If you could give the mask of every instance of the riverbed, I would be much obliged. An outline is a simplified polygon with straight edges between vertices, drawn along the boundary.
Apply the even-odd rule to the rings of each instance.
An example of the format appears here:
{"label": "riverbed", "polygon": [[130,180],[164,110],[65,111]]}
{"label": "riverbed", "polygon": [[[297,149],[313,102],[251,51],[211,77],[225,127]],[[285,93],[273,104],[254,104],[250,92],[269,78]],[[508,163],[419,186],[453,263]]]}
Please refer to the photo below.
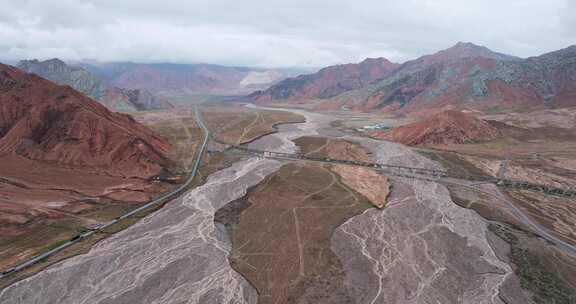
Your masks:
{"label": "riverbed", "polygon": [[[210,176],[205,184],[196,188],[130,227],[98,243],[87,253],[70,258],[7,288],[0,293],[0,302],[9,304],[94,303],[102,304],[139,303],[200,303],[204,304],[257,303],[257,292],[246,280],[231,268],[228,259],[230,246],[224,231],[214,224],[214,214],[221,207],[244,196],[249,188],[255,186],[282,166],[283,162],[267,159],[251,158],[240,161]],[[394,178],[392,195],[385,210],[371,209],[349,220],[336,230],[332,239],[332,248],[341,261],[346,272],[346,285],[350,294],[358,304],[389,303],[505,303],[524,303],[517,280],[505,257],[507,245],[489,234],[486,221],[474,212],[459,207],[452,202],[446,187],[433,182]],[[344,136],[329,127],[332,117],[300,110],[290,110],[307,118],[305,123],[279,126],[277,133],[265,136],[251,143],[250,147],[283,152],[296,152],[297,148],[292,140],[302,136]],[[383,163],[438,168],[436,164],[401,145],[347,136],[346,139],[359,142],[372,152],[376,160]]]}

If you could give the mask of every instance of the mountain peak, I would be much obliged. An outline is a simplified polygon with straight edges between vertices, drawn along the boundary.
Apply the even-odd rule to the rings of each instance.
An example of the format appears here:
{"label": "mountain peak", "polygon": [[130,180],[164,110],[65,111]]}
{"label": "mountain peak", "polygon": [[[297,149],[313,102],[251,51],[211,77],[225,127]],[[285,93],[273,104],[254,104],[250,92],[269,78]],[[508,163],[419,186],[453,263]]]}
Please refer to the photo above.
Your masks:
{"label": "mountain peak", "polygon": [[430,55],[426,55],[410,62],[409,65],[422,67],[441,62],[448,62],[465,58],[486,58],[498,60],[515,61],[520,60],[520,58],[513,56],[495,52],[484,46],[477,45],[470,42],[459,42],[449,48]]}
{"label": "mountain peak", "polygon": [[377,57],[373,58],[369,57],[365,59],[359,64],[372,63],[381,63],[379,62],[391,63],[391,61],[383,57]]}
{"label": "mountain peak", "polygon": [[389,60],[383,57],[378,57],[376,58],[367,58],[358,64],[358,66],[363,66],[373,68],[378,67],[382,67],[386,69],[394,69],[396,68],[400,65]]}
{"label": "mountain peak", "polygon": [[370,57],[363,60],[357,65],[362,66],[370,66],[368,67],[380,66],[385,67],[391,69],[395,68],[400,65],[387,59],[383,57],[371,58]]}
{"label": "mountain peak", "polygon": [[457,41],[459,42],[455,44],[454,47],[472,47],[481,48],[485,48],[484,46],[478,45],[472,42],[464,41]]}
{"label": "mountain peak", "polygon": [[473,43],[469,42],[459,42],[452,47],[440,52],[445,52],[456,58],[473,57],[485,57],[499,59],[494,57],[503,57],[500,55],[509,56],[502,54],[496,53],[484,46],[477,45]]}
{"label": "mountain peak", "polygon": [[486,47],[475,44],[471,42],[465,42],[459,41],[461,42],[457,42],[453,47],[454,48],[484,48]]}
{"label": "mountain peak", "polygon": [[62,60],[58,58],[54,58],[46,60],[42,63],[49,64],[66,65],[66,63]]}

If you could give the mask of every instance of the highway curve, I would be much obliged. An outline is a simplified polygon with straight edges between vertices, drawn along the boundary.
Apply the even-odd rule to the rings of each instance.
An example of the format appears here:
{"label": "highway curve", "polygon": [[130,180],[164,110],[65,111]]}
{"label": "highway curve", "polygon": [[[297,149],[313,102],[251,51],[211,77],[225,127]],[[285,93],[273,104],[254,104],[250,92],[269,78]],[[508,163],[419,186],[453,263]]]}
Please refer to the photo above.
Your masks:
{"label": "highway curve", "polygon": [[0,279],[12,275],[29,267],[58,253],[67,248],[91,236],[96,233],[116,224],[121,221],[143,211],[164,203],[168,201],[176,198],[184,193],[192,183],[196,175],[202,160],[203,155],[210,137],[209,129],[205,125],[199,112],[198,106],[195,106],[195,115],[197,123],[201,127],[203,134],[203,140],[201,146],[196,151],[196,157],[192,168],[186,181],[176,189],[161,196],[149,202],[144,205],[125,214],[113,220],[88,231],[77,235],[68,241],[55,248],[34,257],[21,263],[10,269],[0,272]]}

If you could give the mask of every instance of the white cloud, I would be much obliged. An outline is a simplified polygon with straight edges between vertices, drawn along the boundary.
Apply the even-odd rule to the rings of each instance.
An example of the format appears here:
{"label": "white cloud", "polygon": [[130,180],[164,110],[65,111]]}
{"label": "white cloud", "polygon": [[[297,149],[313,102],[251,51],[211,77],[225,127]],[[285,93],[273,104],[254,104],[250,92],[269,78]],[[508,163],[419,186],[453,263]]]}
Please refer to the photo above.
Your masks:
{"label": "white cloud", "polygon": [[458,41],[470,41],[487,46],[495,50],[521,56],[535,55],[574,44],[576,25],[574,2],[566,0],[387,0],[293,0],[289,1],[177,0],[150,1],[140,0],[5,0],[9,4],[0,6],[0,58],[10,59],[58,57],[71,60],[94,59],[103,61],[186,62],[203,62],[236,65],[265,66],[320,66],[361,60],[365,57],[383,56],[396,61],[402,61],[450,46]]}

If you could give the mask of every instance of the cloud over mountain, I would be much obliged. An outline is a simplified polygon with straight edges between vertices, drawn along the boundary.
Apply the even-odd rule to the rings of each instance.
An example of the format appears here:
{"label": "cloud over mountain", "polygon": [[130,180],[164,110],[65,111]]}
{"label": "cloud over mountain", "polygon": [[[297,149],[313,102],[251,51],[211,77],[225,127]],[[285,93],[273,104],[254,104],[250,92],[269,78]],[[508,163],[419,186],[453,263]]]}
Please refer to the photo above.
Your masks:
{"label": "cloud over mountain", "polygon": [[562,0],[541,1],[537,0],[507,1],[488,0],[378,1],[321,0],[312,2],[303,0],[285,1],[173,0],[162,1],[62,0],[8,0],[0,9],[0,53],[3,60],[34,58],[44,59],[56,57],[70,60],[91,59],[106,61],[176,62],[183,63],[202,62],[235,65],[262,66],[319,66],[358,61],[366,57],[385,57],[398,62],[450,46],[457,41],[473,41],[501,51],[523,57],[534,55],[573,44],[576,30],[572,1]]}

